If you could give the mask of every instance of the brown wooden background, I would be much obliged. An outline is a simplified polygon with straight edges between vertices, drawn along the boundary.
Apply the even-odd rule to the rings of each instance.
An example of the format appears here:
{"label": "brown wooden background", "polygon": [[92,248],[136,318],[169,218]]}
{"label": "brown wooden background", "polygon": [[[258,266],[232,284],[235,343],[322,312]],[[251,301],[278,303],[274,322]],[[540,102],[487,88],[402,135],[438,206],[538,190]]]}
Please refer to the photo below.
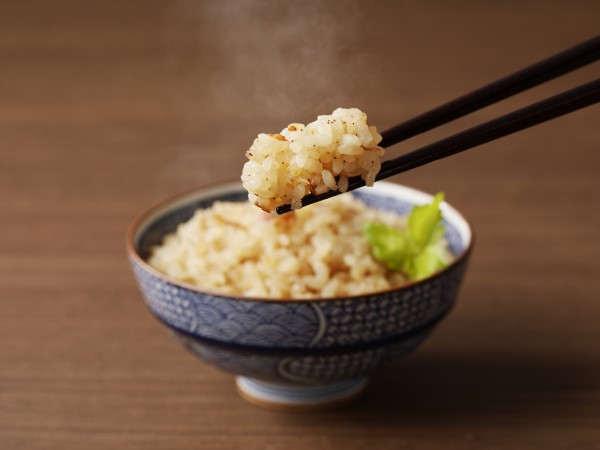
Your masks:
{"label": "brown wooden background", "polygon": [[[595,107],[399,177],[397,181],[430,191],[440,190],[474,222],[479,239],[458,307],[421,349],[374,378],[367,396],[346,409],[317,414],[295,415],[265,411],[245,403],[235,394],[232,378],[197,361],[175,343],[145,309],[126,261],[123,241],[127,224],[142,210],[162,198],[198,185],[236,179],[240,175],[244,152],[259,131],[277,131],[291,121],[307,121],[340,105],[361,107],[380,130],[599,32],[600,3],[591,1],[450,2],[409,0],[358,2],[148,2],[1,2],[0,7],[0,449],[340,449],[435,449],[600,448],[600,181],[600,110]],[[598,67],[590,67],[433,133],[435,138],[598,76]],[[427,140],[421,137],[389,151],[395,155]]]}

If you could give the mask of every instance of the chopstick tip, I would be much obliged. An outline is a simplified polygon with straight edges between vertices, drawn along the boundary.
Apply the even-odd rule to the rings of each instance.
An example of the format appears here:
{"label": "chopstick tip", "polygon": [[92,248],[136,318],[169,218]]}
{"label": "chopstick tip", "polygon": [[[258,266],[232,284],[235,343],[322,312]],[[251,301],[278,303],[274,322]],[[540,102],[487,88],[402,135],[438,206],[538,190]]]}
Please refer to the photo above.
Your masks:
{"label": "chopstick tip", "polygon": [[289,204],[285,204],[279,206],[275,208],[276,215],[282,215],[291,212],[291,205]]}

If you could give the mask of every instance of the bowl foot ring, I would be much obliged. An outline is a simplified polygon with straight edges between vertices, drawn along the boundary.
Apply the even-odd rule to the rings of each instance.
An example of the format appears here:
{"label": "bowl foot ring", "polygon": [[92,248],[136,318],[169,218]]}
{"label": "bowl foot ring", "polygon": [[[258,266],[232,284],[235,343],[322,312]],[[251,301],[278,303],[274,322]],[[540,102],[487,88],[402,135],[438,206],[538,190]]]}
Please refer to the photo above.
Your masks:
{"label": "bowl foot ring", "polygon": [[315,386],[308,386],[260,381],[249,377],[236,376],[236,385],[238,392],[244,399],[253,404],[268,409],[284,411],[311,411],[331,409],[342,406],[356,399],[367,387],[368,379],[362,378]]}

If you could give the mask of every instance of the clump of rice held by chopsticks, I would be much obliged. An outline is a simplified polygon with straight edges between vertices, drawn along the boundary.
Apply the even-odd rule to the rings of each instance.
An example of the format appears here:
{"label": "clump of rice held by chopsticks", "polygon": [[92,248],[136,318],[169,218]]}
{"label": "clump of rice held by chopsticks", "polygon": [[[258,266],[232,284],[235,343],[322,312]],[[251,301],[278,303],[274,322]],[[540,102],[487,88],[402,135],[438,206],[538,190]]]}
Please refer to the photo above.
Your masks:
{"label": "clump of rice held by chopsticks", "polygon": [[244,166],[242,176],[243,186],[249,193],[249,200],[267,212],[273,212],[279,205],[290,204],[293,210],[302,207],[301,201],[307,194],[320,195],[330,190],[339,189],[342,193],[348,189],[348,178],[360,176],[367,186],[372,186],[381,167],[381,158],[385,150],[378,146],[382,138],[374,126],[368,126],[367,115],[357,108],[338,108],[330,115],[319,115],[317,120],[307,125],[292,123],[278,134],[260,134],[246,153],[249,160]]}

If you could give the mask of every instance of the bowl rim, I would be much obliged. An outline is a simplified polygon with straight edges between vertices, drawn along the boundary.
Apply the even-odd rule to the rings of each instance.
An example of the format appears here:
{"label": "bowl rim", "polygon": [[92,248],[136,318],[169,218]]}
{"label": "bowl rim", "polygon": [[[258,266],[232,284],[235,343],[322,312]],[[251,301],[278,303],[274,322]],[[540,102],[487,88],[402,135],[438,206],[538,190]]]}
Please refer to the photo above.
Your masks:
{"label": "bowl rim", "polygon": [[[455,257],[449,265],[427,277],[416,281],[411,281],[396,287],[353,295],[328,297],[295,298],[287,297],[253,297],[227,293],[208,289],[176,279],[159,271],[147,263],[139,254],[135,248],[135,238],[141,226],[145,224],[152,216],[156,215],[169,205],[173,206],[179,203],[185,204],[187,199],[195,194],[205,191],[204,195],[209,196],[211,192],[222,193],[242,188],[241,181],[230,182],[212,183],[195,187],[163,199],[145,210],[134,219],[127,229],[125,240],[127,255],[133,260],[144,270],[170,284],[201,294],[225,299],[258,302],[281,303],[327,302],[334,301],[367,299],[371,297],[394,292],[399,292],[411,288],[416,285],[423,285],[440,276],[452,270],[462,262],[467,259],[472,251],[475,239],[475,234],[472,224],[462,212],[454,206],[444,201],[442,207],[451,208],[466,225],[470,238],[466,246],[459,255]],[[394,187],[398,187],[416,194],[432,197],[429,193],[397,183],[378,181],[376,185]]]}

